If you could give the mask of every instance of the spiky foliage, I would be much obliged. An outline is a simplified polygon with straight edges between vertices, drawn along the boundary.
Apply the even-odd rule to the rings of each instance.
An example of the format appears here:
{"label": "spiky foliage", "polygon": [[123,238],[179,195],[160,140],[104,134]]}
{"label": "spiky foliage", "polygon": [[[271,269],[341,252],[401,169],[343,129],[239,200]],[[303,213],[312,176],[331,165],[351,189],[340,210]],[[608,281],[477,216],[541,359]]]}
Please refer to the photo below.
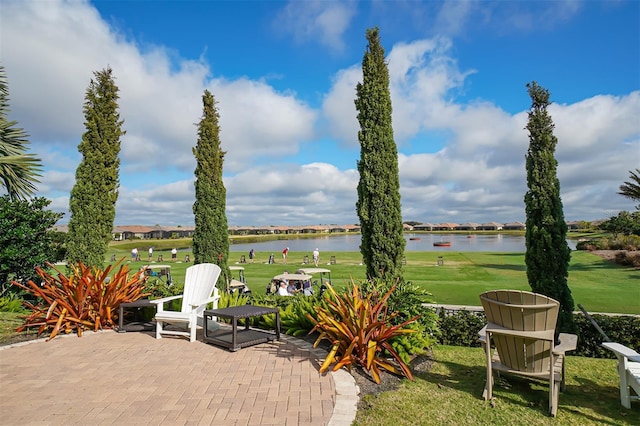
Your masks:
{"label": "spiky foliage", "polygon": [[556,174],[557,162],[554,155],[557,139],[553,134],[554,124],[547,110],[550,103],[548,90],[539,86],[535,81],[527,85],[532,104],[528,117],[529,147],[526,160],[528,190],[524,198],[526,213],[526,249],[525,258],[528,282],[534,292],[546,295],[560,302],[560,309],[557,330],[563,332],[576,331],[573,319],[574,302],[567,282],[570,251],[566,241],[567,230],[560,193],[560,184]]}
{"label": "spiky foliage", "polygon": [[[320,306],[316,307],[317,317],[307,314],[307,318],[315,324],[311,332],[318,331],[320,334],[314,346],[318,345],[322,340],[327,340],[333,345],[319,370],[324,373],[334,363],[333,372],[346,366],[349,370],[352,365],[360,366],[369,372],[376,383],[380,383],[381,369],[397,374],[401,374],[413,381],[413,375],[409,367],[392,346],[391,342],[396,337],[416,332],[408,326],[417,320],[417,316],[398,324],[393,324],[393,318],[399,314],[395,312],[389,312],[387,302],[396,286],[392,286],[384,295],[377,293],[362,294],[354,281],[344,293],[337,293],[331,285],[327,286],[330,293],[326,308]],[[395,359],[395,364],[389,361],[388,355]]]}
{"label": "spiky foliage", "polygon": [[47,264],[57,272],[56,277],[38,267],[35,269],[42,280],[42,285],[29,281],[27,285],[16,282],[11,283],[36,296],[36,302],[24,301],[24,306],[32,312],[25,317],[25,323],[17,329],[17,333],[31,327],[38,327],[38,335],[50,330],[49,339],[54,338],[61,330],[67,333],[76,332],[79,337],[84,330],[96,330],[114,327],[120,304],[137,300],[145,296],[144,289],[147,278],[141,269],[129,277],[128,265],[122,265],[114,275],[107,279],[116,265],[110,265],[104,270],[90,268],[81,263],[71,266],[71,274],[67,276],[51,264]]}
{"label": "spiky foliage", "polygon": [[[640,202],[640,169],[635,169],[635,171],[629,171],[630,175],[630,181],[626,181],[623,185],[620,186],[618,194],[622,195],[627,198]],[[640,209],[640,203],[637,208]]]}
{"label": "spiky foliage", "polygon": [[226,288],[225,284],[230,277],[230,272],[227,265],[229,253],[228,227],[226,213],[226,190],[222,179],[224,158],[225,152],[221,150],[219,134],[220,130],[218,121],[219,117],[214,96],[206,89],[202,97],[203,103],[203,114],[198,126],[198,137],[197,144],[193,151],[197,163],[195,171],[195,202],[193,206],[193,212],[195,216],[195,229],[193,237],[193,243],[194,263],[216,263],[222,270],[218,285],[222,289]]}
{"label": "spiky foliage", "polygon": [[12,200],[7,196],[1,196],[0,204],[0,295],[17,288],[9,287],[9,280],[24,282],[37,278],[35,271],[36,266],[43,267],[47,261],[54,262],[64,259],[56,241],[57,231],[50,229],[64,215],[45,209],[51,203],[47,198],[37,197],[30,200]]}
{"label": "spiky foliage", "polygon": [[356,89],[357,97],[355,101],[360,129],[358,136],[361,146],[360,159],[357,165],[360,177],[358,185],[358,197],[356,208],[360,222],[362,237],[361,251],[369,278],[388,278],[393,280],[397,277],[402,277],[402,262],[406,242],[404,241],[399,186],[398,155],[392,128],[392,108],[389,87],[389,74],[380,40],[378,28],[367,29],[368,46],[362,62],[363,82],[358,84]]}
{"label": "spiky foliage", "polygon": [[76,171],[76,181],[70,195],[70,204],[71,217],[69,223],[67,246],[69,264],[80,262],[93,267],[102,267],[112,235],[119,184],[119,166],[120,138],[125,134],[118,110],[119,90],[114,81],[111,68],[94,73],[95,79],[91,80],[85,96],[84,112],[86,130],[78,147],[82,160]]}
{"label": "spiky foliage", "polygon": [[17,122],[8,120],[9,104],[9,89],[4,67],[0,65],[0,185],[5,188],[11,200],[27,199],[37,191],[34,183],[38,183],[41,169],[41,160],[33,154],[25,154],[29,143],[28,136],[22,128],[15,127]]}

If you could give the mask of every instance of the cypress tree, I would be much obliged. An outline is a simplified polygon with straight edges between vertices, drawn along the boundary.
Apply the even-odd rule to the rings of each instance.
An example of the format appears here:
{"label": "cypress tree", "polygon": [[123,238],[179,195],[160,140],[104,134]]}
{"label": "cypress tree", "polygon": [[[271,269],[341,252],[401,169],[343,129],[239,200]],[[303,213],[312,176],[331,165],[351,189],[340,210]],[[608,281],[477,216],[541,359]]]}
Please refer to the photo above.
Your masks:
{"label": "cypress tree", "polygon": [[550,103],[548,90],[540,87],[535,81],[526,85],[532,101],[531,109],[528,114],[529,149],[526,158],[526,165],[528,190],[524,198],[526,213],[526,251],[525,258],[528,282],[534,292],[546,295],[560,302],[560,309],[557,328],[558,332],[575,332],[575,325],[573,319],[574,302],[567,282],[570,257],[570,249],[566,241],[567,230],[560,193],[560,184],[556,174],[557,162],[554,155],[557,139],[553,134],[554,124],[547,110]]}
{"label": "cypress tree", "polygon": [[369,42],[362,61],[363,82],[358,84],[356,89],[357,97],[355,101],[360,127],[358,138],[361,146],[360,159],[357,166],[359,171],[358,196],[356,207],[360,222],[362,237],[361,251],[367,270],[367,274],[370,279],[380,278],[393,279],[402,278],[402,262],[406,242],[404,241],[399,186],[398,156],[392,128],[392,107],[389,86],[389,76],[384,49],[380,43],[379,28],[367,29],[366,37]]}
{"label": "cypress tree", "polygon": [[84,112],[86,129],[78,148],[83,157],[76,171],[76,181],[70,195],[70,206],[71,216],[69,224],[67,247],[67,260],[73,263],[81,261],[87,265],[95,267],[102,267],[112,235],[115,216],[115,205],[118,197],[119,179],[119,166],[120,138],[126,133],[122,128],[123,122],[118,111],[119,90],[115,83],[111,67],[94,73],[95,80],[91,80],[85,95]]}
{"label": "cypress tree", "polygon": [[193,237],[193,251],[195,263],[214,263],[220,266],[222,270],[220,282],[225,284],[229,276],[228,264],[229,246],[228,229],[226,213],[226,190],[222,179],[223,169],[223,163],[225,152],[221,150],[219,134],[219,117],[214,96],[206,89],[202,97],[203,103],[203,114],[198,126],[198,137],[197,144],[193,151],[197,163],[195,171],[195,202],[193,206],[193,210],[195,217],[195,229]]}

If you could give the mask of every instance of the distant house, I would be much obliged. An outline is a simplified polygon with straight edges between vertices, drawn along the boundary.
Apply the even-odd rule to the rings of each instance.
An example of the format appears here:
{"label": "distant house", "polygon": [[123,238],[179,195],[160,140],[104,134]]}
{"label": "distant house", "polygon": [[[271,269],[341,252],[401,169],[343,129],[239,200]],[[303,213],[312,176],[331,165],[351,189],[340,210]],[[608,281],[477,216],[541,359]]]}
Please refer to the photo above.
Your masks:
{"label": "distant house", "polygon": [[459,225],[460,224],[454,223],[442,223],[434,226],[433,229],[435,231],[452,231],[456,229]]}
{"label": "distant house", "polygon": [[413,230],[416,231],[432,231],[435,226],[436,225],[434,225],[430,223],[422,223],[420,224],[414,225]]}
{"label": "distant house", "polygon": [[470,231],[477,230],[481,225],[477,223],[467,223],[459,225],[455,228],[455,229],[459,231]]}
{"label": "distant house", "polygon": [[330,232],[330,230],[329,226],[325,225],[311,225],[313,226],[308,226],[300,227],[299,233],[326,233]]}
{"label": "distant house", "polygon": [[496,222],[487,222],[489,223],[484,223],[479,226],[477,230],[491,231],[495,231],[502,230],[504,225]]}
{"label": "distant house", "polygon": [[154,230],[153,227],[138,225],[123,225],[114,227],[112,234],[113,238],[117,240],[144,239],[148,239],[152,238],[152,234]]}
{"label": "distant house", "polygon": [[526,229],[526,225],[524,223],[520,222],[512,222],[504,225],[503,228],[505,230],[524,230]]}

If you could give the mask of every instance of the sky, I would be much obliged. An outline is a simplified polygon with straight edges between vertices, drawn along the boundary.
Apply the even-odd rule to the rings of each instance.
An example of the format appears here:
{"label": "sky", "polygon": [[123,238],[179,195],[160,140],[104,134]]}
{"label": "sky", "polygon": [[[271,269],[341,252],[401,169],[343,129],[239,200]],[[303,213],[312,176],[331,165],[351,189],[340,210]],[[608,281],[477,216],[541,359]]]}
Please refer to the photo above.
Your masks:
{"label": "sky", "polygon": [[525,85],[534,81],[551,92],[549,112],[555,125],[557,170],[566,220],[604,220],[622,210],[634,210],[636,203],[617,194],[620,185],[629,180],[630,171],[640,167],[640,1],[380,1],[164,1],[2,0],[0,7],[0,60],[9,82],[9,117],[29,134],[29,151],[43,159],[43,171],[36,195],[51,199],[50,209],[65,213],[59,224],[69,223],[69,196],[81,158],[77,148],[85,128],[83,112],[84,96],[94,73],[111,66],[120,93],[119,106],[126,133],[121,140],[120,184],[115,225],[193,225],[196,124],[202,116],[202,95],[207,88],[216,98],[219,115],[221,148],[226,151],[223,178],[227,194],[226,207],[229,226],[355,224],[359,154],[357,114],[354,103],[366,44],[366,28],[378,27],[389,67],[394,137],[397,146],[403,220],[426,223],[509,222],[526,220],[523,199],[527,189],[525,162],[529,141],[526,127],[531,101]]}

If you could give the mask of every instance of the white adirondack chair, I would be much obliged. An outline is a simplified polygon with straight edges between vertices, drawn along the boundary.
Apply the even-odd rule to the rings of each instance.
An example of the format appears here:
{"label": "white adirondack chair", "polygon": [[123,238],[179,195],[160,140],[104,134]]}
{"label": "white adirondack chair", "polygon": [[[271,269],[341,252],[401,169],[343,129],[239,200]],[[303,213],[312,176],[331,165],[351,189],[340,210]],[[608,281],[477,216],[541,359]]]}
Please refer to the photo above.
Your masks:
{"label": "white adirondack chair", "polygon": [[[191,342],[196,340],[196,328],[202,325],[203,312],[209,303],[213,303],[213,309],[217,308],[219,297],[218,290],[215,286],[221,272],[220,266],[209,263],[203,263],[187,267],[183,295],[173,296],[150,301],[158,307],[155,317],[156,323],[156,338],[160,339],[162,334],[173,335],[189,336]],[[180,311],[164,311],[164,303],[182,298],[182,306]],[[163,327],[167,324],[184,324],[189,331],[168,330]]]}
{"label": "white adirondack chair", "polygon": [[[554,345],[554,336],[560,302],[543,295],[526,291],[506,290],[484,292],[480,297],[488,323],[481,331],[480,339],[486,353],[487,378],[483,396],[485,400],[491,400],[494,380],[493,371],[502,372],[549,381],[549,411],[552,416],[556,415],[560,390],[564,387],[564,363],[566,351],[575,350],[577,343],[577,335],[560,333],[560,345]],[[496,350],[491,354],[491,343],[495,345]]]}
{"label": "white adirondack chair", "polygon": [[[619,382],[621,403],[625,408],[631,409],[631,400],[640,401],[640,354],[630,348],[618,343],[609,342],[605,342],[601,345],[614,352],[618,359],[618,363],[617,368],[619,376]],[[632,395],[630,389],[634,390],[637,395]]]}

